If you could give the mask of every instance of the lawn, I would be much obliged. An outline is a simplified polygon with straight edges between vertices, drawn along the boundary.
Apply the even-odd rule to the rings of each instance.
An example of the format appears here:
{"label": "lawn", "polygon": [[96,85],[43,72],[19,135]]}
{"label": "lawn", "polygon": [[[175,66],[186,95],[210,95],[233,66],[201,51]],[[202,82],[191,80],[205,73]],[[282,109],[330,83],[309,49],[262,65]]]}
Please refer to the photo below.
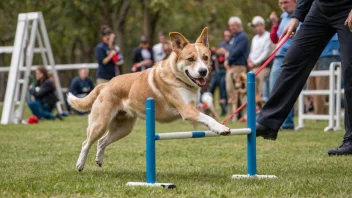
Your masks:
{"label": "lawn", "polygon": [[[87,125],[87,117],[72,116],[62,121],[44,121],[37,125],[0,125],[0,197],[137,197],[351,197],[352,157],[329,157],[326,149],[339,145],[342,139],[343,131],[325,133],[321,130],[326,126],[327,122],[306,122],[307,126],[305,130],[295,132],[281,131],[277,141],[266,141],[257,138],[257,157],[258,165],[257,169],[259,174],[275,174],[278,179],[245,179],[235,180],[231,179],[231,174],[246,174],[246,145],[245,136],[240,136],[164,141],[157,142],[157,182],[171,182],[177,185],[176,189],[147,188],[139,187],[125,187],[127,181],[145,181],[145,139],[144,120],[139,120],[132,134],[120,141],[109,146],[106,151],[104,163],[102,168],[98,167],[95,162],[96,146],[92,147],[84,170],[80,173],[76,170],[75,165],[82,143],[85,138],[85,129]],[[157,132],[180,131],[186,131],[193,130],[193,126],[180,121],[170,124],[157,125]],[[246,126],[242,124],[236,123],[229,126],[236,128]],[[195,129],[204,129],[201,125]]]}

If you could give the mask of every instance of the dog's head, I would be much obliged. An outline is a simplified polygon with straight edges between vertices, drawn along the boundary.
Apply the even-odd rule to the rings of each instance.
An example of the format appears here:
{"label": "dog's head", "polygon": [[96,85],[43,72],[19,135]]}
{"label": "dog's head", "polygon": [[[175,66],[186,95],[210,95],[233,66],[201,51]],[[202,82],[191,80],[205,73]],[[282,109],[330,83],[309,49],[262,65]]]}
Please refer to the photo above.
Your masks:
{"label": "dog's head", "polygon": [[209,49],[208,33],[208,29],[207,27],[203,29],[201,34],[196,41],[196,42],[191,44],[182,34],[175,32],[170,32],[170,38],[172,45],[173,50],[176,54],[176,62],[173,67],[173,71],[178,79],[189,85],[193,87],[203,87],[206,83],[206,79],[210,72],[210,65],[211,61],[210,59],[211,53]]}
{"label": "dog's head", "polygon": [[235,83],[235,89],[242,89],[246,87],[246,80],[247,78],[245,73],[243,72],[235,72],[232,74],[232,78],[234,85]]}

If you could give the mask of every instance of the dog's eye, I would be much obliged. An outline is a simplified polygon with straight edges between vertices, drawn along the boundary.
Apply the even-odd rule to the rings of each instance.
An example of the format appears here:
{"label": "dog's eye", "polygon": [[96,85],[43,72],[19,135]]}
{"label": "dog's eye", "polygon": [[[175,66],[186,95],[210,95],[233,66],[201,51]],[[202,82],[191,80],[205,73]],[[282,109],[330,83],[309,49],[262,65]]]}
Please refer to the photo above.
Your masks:
{"label": "dog's eye", "polygon": [[208,56],[204,56],[203,59],[203,60],[207,61],[208,60]]}
{"label": "dog's eye", "polygon": [[195,61],[193,60],[195,59],[191,57],[191,58],[186,59],[191,62]]}

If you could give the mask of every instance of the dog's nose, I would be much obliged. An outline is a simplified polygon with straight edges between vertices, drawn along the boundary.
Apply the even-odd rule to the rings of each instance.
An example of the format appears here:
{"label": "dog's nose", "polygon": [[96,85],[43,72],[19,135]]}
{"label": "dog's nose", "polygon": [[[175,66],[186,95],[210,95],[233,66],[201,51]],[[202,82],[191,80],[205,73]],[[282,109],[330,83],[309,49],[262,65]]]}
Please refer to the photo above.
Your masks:
{"label": "dog's nose", "polygon": [[198,69],[200,70],[198,71],[201,76],[204,77],[207,75],[208,70],[204,68],[200,68],[202,69]]}

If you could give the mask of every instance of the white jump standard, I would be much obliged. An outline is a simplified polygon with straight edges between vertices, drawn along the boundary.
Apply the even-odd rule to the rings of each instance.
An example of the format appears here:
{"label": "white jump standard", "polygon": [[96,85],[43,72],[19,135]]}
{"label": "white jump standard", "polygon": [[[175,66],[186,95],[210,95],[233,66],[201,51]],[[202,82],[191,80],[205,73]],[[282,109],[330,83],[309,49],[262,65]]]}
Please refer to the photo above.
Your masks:
{"label": "white jump standard", "polygon": [[[156,162],[155,145],[155,141],[162,140],[193,138],[214,137],[221,136],[213,132],[209,131],[181,132],[175,132],[167,133],[155,134],[155,106],[154,99],[148,98],[146,102],[146,182],[129,182],[125,185],[130,186],[162,187],[167,188],[175,188],[176,185],[169,183],[156,183]],[[244,175],[233,175],[232,178],[276,178],[276,175],[256,175],[256,121],[255,98],[255,75],[252,71],[247,74],[247,95],[248,101],[247,116],[248,120],[247,124],[248,128],[236,129],[232,129],[228,135],[247,135],[247,164],[248,174]]]}

